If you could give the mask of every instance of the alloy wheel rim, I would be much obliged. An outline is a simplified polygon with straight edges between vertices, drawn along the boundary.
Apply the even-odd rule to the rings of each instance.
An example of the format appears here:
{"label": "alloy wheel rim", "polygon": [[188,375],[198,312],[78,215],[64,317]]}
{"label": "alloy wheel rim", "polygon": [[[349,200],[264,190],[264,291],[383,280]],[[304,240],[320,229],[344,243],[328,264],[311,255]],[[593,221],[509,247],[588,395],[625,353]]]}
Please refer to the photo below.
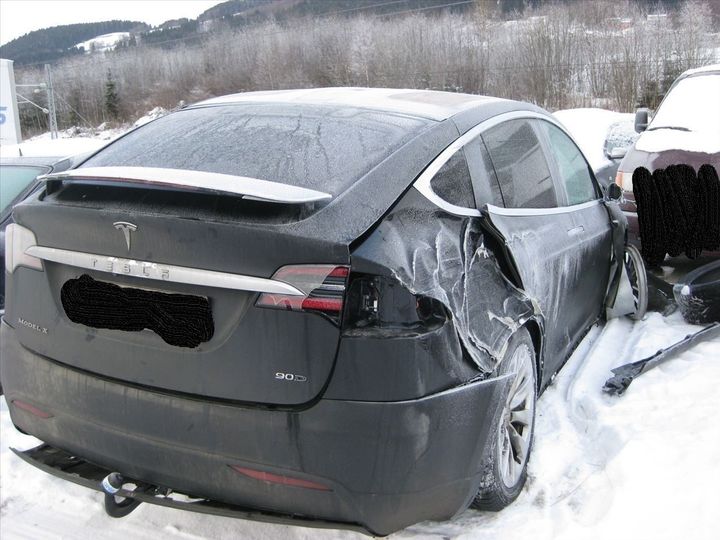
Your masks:
{"label": "alloy wheel rim", "polygon": [[535,396],[532,353],[524,343],[515,350],[509,361],[508,371],[515,374],[512,384],[508,393],[498,433],[499,469],[504,484],[509,488],[514,487],[518,482],[522,474],[529,452],[534,418]]}

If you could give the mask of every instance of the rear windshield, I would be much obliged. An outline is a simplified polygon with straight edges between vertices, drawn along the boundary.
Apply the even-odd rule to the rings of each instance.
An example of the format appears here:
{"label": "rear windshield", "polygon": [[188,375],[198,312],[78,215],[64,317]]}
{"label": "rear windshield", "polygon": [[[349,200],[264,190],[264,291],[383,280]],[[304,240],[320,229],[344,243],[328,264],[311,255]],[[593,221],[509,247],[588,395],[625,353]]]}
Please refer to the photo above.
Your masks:
{"label": "rear windshield", "polygon": [[82,166],[147,166],[215,172],[256,178],[324,191],[337,195],[409,140],[432,121],[409,116],[346,107],[264,104],[234,104],[182,110],[147,124],[113,143],[85,162]]}

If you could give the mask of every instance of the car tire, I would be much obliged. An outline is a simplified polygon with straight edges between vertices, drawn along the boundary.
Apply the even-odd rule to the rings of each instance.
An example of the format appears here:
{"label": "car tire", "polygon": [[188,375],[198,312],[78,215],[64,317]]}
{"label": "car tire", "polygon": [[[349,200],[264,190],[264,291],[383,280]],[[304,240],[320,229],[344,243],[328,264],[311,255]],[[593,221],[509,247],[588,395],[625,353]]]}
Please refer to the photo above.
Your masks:
{"label": "car tire", "polygon": [[634,304],[634,310],[629,316],[635,320],[642,320],[646,314],[648,303],[648,280],[644,262],[640,252],[634,245],[628,244],[625,251],[624,258],[625,267],[632,291]]}
{"label": "car tire", "polygon": [[516,499],[524,486],[527,476],[527,465],[532,447],[537,396],[537,387],[536,358],[533,342],[527,330],[523,328],[515,333],[510,340],[507,351],[497,370],[498,376],[514,374],[506,399],[495,425],[491,439],[491,462],[486,466],[487,474],[471,504],[472,508],[489,511],[498,511],[506,507]]}

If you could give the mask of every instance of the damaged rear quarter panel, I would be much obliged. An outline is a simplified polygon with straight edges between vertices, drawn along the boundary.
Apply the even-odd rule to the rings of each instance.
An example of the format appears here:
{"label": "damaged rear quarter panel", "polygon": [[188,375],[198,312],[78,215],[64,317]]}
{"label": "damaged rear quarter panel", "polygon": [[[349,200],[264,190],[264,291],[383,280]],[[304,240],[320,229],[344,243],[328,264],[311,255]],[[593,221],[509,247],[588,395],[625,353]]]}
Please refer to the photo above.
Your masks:
{"label": "damaged rear quarter panel", "polygon": [[412,188],[365,240],[353,251],[353,270],[378,272],[379,267],[414,294],[430,297],[443,303],[450,316],[455,331],[447,334],[452,340],[444,349],[444,354],[453,356],[452,363],[463,363],[463,358],[456,351],[465,351],[474,368],[485,374],[493,372],[505,352],[510,336],[529,319],[537,319],[542,326],[542,320],[533,303],[524,293],[511,284],[503,274],[494,253],[486,247],[480,218],[453,216],[436,207]]}

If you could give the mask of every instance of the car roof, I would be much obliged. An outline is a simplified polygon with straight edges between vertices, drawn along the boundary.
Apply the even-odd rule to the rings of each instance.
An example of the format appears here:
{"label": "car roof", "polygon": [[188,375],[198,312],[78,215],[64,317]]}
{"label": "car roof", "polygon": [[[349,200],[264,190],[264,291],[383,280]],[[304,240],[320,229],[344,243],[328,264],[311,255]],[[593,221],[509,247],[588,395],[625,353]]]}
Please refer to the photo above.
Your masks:
{"label": "car roof", "polygon": [[462,93],[408,89],[368,88],[350,87],[325,88],[248,92],[217,97],[194,104],[193,107],[248,103],[272,103],[344,106],[362,108],[392,113],[404,114],[438,121],[442,121],[471,109],[496,104],[513,102],[500,98]]}
{"label": "car roof", "polygon": [[714,65],[703,66],[703,67],[691,69],[687,70],[680,75],[679,79],[695,75],[709,73],[720,73],[720,64],[712,64]]}

